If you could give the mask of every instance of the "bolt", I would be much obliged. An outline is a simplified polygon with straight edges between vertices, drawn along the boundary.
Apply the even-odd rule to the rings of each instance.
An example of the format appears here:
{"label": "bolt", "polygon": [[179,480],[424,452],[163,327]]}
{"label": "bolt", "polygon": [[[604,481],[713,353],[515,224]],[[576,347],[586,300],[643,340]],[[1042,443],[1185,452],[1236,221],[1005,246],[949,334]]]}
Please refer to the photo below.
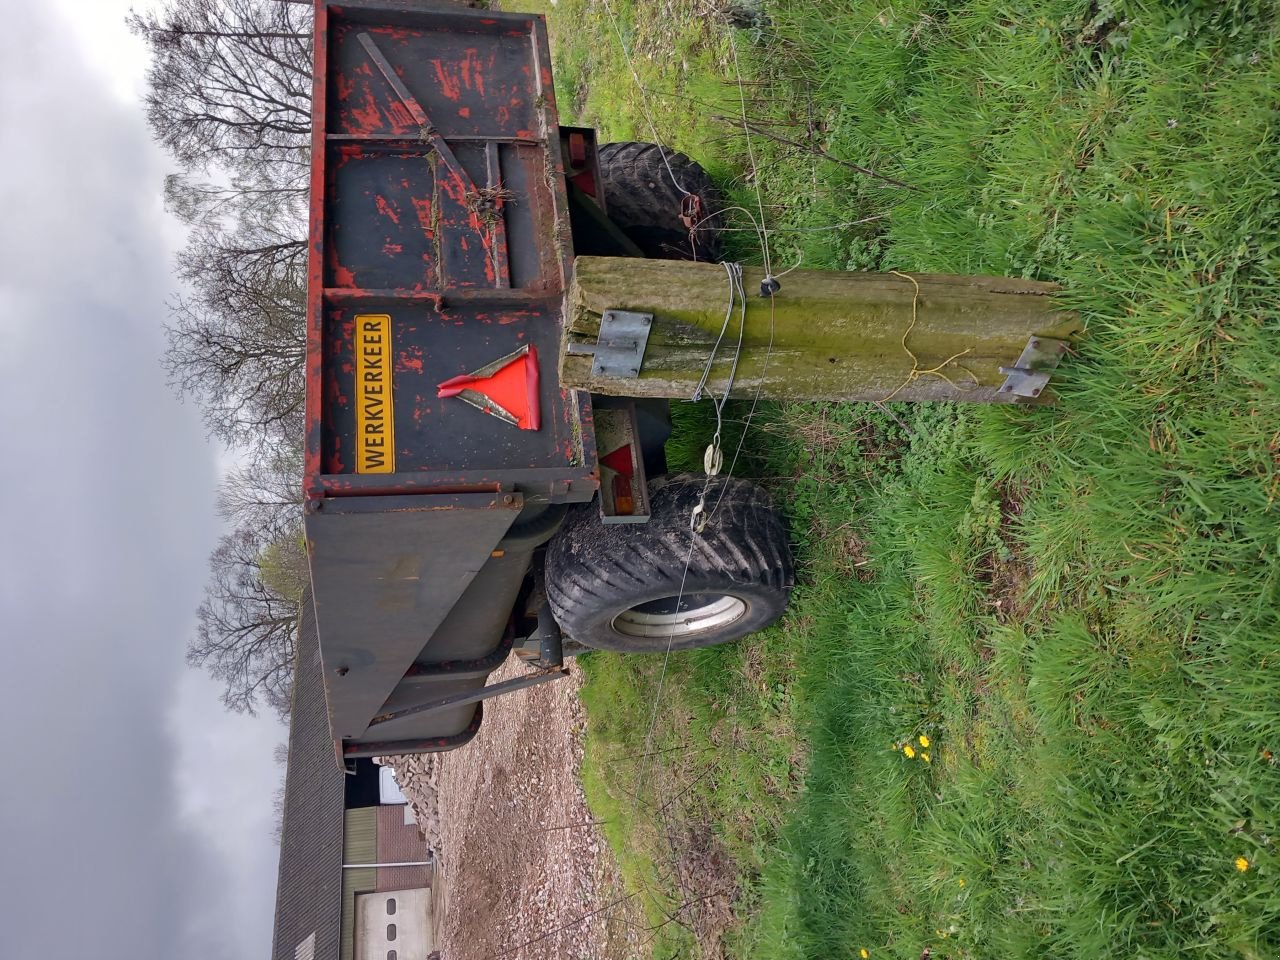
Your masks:
{"label": "bolt", "polygon": [[1032,395],[1035,396],[1039,396],[1041,392],[1041,388],[1037,388],[1032,391]]}
{"label": "bolt", "polygon": [[345,666],[342,666],[337,668],[335,672],[339,676],[346,676],[349,672],[349,667]]}
{"label": "bolt", "polygon": [[1000,388],[1001,392],[1008,392],[1013,388],[1007,384]]}
{"label": "bolt", "polygon": [[513,496],[509,495],[505,495],[503,498],[503,503],[508,505],[513,502]]}
{"label": "bolt", "polygon": [[1030,342],[1030,346],[1037,349],[1040,345],[1040,340],[1032,338]]}

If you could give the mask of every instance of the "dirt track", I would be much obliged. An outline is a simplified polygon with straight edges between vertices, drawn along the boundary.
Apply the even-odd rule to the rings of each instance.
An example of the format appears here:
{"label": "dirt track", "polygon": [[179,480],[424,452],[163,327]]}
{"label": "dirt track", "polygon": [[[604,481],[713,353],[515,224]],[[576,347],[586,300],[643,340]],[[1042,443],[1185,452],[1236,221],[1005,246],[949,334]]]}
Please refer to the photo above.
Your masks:
{"label": "dirt track", "polygon": [[[438,939],[445,960],[627,960],[642,953],[637,936],[638,912],[621,891],[616,865],[585,804],[578,776],[582,755],[583,716],[577,693],[580,677],[575,668],[572,677],[489,701],[481,731],[469,746],[438,756],[438,770],[428,770],[433,764],[414,757],[407,764],[406,790],[439,853],[439,873],[443,885],[444,923]],[[513,659],[490,682],[517,675],[525,669]],[[428,808],[438,804],[438,826]]]}

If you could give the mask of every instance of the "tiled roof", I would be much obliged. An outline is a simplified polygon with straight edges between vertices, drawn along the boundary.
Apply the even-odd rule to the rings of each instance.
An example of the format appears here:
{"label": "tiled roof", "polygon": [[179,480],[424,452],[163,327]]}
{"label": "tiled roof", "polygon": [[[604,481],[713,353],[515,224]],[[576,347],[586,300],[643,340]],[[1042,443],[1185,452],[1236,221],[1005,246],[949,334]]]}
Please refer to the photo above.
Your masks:
{"label": "tiled roof", "polygon": [[314,607],[307,596],[300,621],[291,713],[272,960],[338,960],[340,941],[344,775],[337,762],[329,728]]}

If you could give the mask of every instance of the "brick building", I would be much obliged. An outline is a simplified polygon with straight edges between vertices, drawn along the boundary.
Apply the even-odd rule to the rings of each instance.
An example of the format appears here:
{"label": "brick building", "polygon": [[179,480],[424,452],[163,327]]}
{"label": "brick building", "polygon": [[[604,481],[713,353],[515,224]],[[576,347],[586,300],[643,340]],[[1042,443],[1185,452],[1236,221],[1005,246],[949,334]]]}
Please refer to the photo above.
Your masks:
{"label": "brick building", "polygon": [[307,601],[301,618],[291,714],[272,960],[426,960],[434,945],[430,883],[429,851],[404,803],[380,804],[379,769],[366,759],[341,768],[330,736],[323,686],[323,674],[313,609]]}

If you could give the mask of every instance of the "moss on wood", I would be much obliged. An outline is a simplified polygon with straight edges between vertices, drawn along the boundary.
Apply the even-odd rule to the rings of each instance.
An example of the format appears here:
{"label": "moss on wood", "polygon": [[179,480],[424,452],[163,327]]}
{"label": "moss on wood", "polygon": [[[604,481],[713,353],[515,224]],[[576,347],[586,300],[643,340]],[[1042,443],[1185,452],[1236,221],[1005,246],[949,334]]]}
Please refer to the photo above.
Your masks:
{"label": "moss on wood", "polygon": [[[1053,284],[1001,277],[797,271],[784,278],[782,290],[771,299],[758,296],[763,270],[746,266],[743,271],[748,300],[743,348],[732,394],[780,399],[1004,401],[997,389],[1004,379],[997,368],[1013,364],[1032,335],[1072,339],[1082,331],[1078,316],[1055,306]],[[566,302],[566,342],[594,343],[606,308],[652,313],[655,319],[639,377],[630,379],[592,378],[590,356],[561,354],[561,380],[565,385],[618,396],[689,397],[696,386],[724,322],[730,287],[722,265],[634,259],[579,257]],[[738,314],[736,306],[708,382],[712,392],[723,392],[738,339]]]}

